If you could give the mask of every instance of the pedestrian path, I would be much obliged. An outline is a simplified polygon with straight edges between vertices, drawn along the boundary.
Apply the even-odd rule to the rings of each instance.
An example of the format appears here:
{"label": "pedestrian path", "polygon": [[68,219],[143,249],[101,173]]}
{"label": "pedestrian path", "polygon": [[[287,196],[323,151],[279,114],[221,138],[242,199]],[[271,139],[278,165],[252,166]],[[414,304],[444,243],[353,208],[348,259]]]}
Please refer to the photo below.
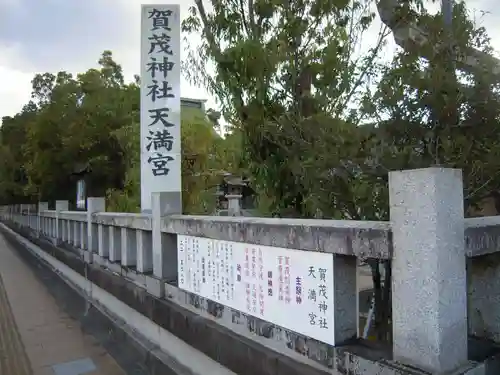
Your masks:
{"label": "pedestrian path", "polygon": [[54,299],[45,287],[0,234],[0,375],[125,375],[125,373],[105,350],[90,336],[81,331],[79,324],[61,310]]}

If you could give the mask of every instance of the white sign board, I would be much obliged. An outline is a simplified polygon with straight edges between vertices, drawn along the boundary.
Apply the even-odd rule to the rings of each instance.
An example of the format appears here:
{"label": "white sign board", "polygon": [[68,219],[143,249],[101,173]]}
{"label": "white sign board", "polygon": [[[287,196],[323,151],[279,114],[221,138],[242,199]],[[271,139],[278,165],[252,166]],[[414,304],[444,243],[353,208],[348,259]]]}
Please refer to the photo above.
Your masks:
{"label": "white sign board", "polygon": [[84,210],[86,209],[86,200],[85,181],[81,179],[77,181],[77,196],[76,203],[77,209]]}
{"label": "white sign board", "polygon": [[181,149],[180,96],[180,9],[179,5],[143,5],[141,19],[141,114],[140,118],[141,130],[141,210],[151,210],[151,192],[181,192]]}
{"label": "white sign board", "polygon": [[304,251],[218,240],[190,236],[178,235],[178,278],[180,288],[203,297],[323,342],[335,345],[334,329],[333,254]]}

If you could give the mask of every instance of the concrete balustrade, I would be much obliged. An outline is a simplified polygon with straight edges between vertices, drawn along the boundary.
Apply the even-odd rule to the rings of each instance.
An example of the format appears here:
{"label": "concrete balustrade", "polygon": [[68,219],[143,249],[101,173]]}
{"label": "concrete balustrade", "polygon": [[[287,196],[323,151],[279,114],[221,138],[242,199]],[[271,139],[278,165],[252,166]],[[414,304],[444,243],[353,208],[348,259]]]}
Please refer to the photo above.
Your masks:
{"label": "concrete balustrade", "polygon": [[108,226],[109,236],[109,260],[112,262],[119,262],[121,259],[121,228],[113,226]]}
{"label": "concrete balustrade", "polygon": [[73,223],[72,221],[73,234],[71,238],[70,239],[70,244],[71,244],[77,248],[80,248],[81,244],[80,234],[81,236],[80,225],[81,223],[78,221],[74,221]]}
{"label": "concrete balustrade", "polygon": [[137,271],[141,273],[148,273],[153,271],[152,246],[152,233],[149,231],[141,229],[135,229],[136,233],[136,239],[137,261]]}
{"label": "concrete balustrade", "polygon": [[88,250],[87,237],[87,223],[85,222],[81,222],[79,223],[79,227],[80,235],[79,233],[80,243],[80,248],[83,250]]}
{"label": "concrete balustrade", "polygon": [[109,243],[109,231],[108,226],[102,224],[98,224],[98,256],[101,258],[108,258],[109,256],[109,246],[106,245]]}
{"label": "concrete balustrade", "polygon": [[56,229],[54,234],[55,234],[56,243],[64,242],[64,234],[63,221],[60,217],[60,212],[63,211],[67,211],[69,207],[69,202],[67,201],[56,201]]}
{"label": "concrete balustrade", "polygon": [[45,223],[46,217],[42,214],[49,210],[48,209],[48,202],[40,202],[38,205],[38,221],[37,219],[38,225],[37,224],[38,228],[37,234],[45,234]]}
{"label": "concrete balustrade", "polygon": [[[105,212],[104,198],[88,198],[86,212],[67,211],[68,202],[57,200],[55,210],[48,210],[47,202],[40,202],[37,207],[3,207],[0,214],[3,221],[30,228],[35,235],[68,247],[80,254],[87,264],[94,264],[131,280],[157,298],[169,299],[175,303],[196,305],[197,313],[202,314],[195,295],[177,289],[178,259],[177,236],[182,235],[259,245],[333,254],[334,264],[334,318],[336,348],[329,360],[339,371],[348,367],[347,362],[340,364],[338,358],[345,358],[346,349],[356,360],[357,372],[347,372],[354,374],[493,374],[492,365],[471,356],[472,348],[468,345],[471,335],[500,343],[500,287],[492,288],[489,284],[500,286],[500,218],[464,219],[462,177],[460,171],[439,168],[392,172],[389,179],[391,222],[317,220],[179,215],[179,207],[168,206],[169,200],[160,194],[153,194],[153,214],[134,214]],[[392,259],[392,320],[393,340],[391,354],[382,361],[367,358],[356,351],[356,343],[347,349],[341,346],[357,336],[358,324],[356,274],[358,258]],[[296,335],[296,340],[307,340],[308,352],[329,346]],[[236,315],[227,317],[224,312],[219,323],[232,329]]]}

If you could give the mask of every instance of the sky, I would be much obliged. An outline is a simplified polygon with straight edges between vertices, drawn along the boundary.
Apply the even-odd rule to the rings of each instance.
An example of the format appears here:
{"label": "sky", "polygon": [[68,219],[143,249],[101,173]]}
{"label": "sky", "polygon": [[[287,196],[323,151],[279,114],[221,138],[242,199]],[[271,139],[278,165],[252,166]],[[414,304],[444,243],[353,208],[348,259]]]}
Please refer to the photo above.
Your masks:
{"label": "sky", "polygon": [[[131,80],[134,74],[138,74],[140,70],[140,7],[141,3],[152,4],[170,3],[168,0],[159,1],[151,0],[144,2],[137,0],[0,0],[0,117],[14,115],[30,100],[31,80],[36,73],[67,71],[74,73],[83,72],[97,65],[97,61],[104,50],[112,50],[115,60],[122,65],[126,77]],[[467,0],[468,8],[489,12],[480,19],[480,24],[486,27],[496,50],[500,52],[500,12],[494,8],[495,0]],[[202,88],[193,86],[182,77],[181,84],[181,96],[207,100],[207,108],[216,106],[215,100]],[[181,16],[186,16],[189,6],[193,4],[193,0],[173,1],[181,4]],[[370,44],[372,38],[369,32],[365,44]],[[389,56],[394,47],[389,45]],[[374,30],[379,28],[374,24]],[[478,20],[481,14],[477,13]]]}

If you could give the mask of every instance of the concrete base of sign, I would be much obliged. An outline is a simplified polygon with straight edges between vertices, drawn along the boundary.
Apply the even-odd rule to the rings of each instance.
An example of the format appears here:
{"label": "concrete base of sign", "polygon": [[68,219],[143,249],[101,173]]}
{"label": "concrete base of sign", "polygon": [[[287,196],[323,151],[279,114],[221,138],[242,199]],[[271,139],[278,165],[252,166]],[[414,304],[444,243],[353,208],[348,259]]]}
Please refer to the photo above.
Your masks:
{"label": "concrete base of sign", "polygon": [[175,280],[177,277],[177,236],[170,233],[163,233],[162,228],[162,218],[169,215],[178,214],[182,213],[182,198],[180,192],[162,192],[162,193],[152,193],[152,246],[153,274],[157,279]]}
{"label": "concrete base of sign", "polygon": [[161,298],[165,296],[165,282],[161,280],[151,276],[145,276],[146,285],[146,289],[148,293],[149,293],[156,297]]}

